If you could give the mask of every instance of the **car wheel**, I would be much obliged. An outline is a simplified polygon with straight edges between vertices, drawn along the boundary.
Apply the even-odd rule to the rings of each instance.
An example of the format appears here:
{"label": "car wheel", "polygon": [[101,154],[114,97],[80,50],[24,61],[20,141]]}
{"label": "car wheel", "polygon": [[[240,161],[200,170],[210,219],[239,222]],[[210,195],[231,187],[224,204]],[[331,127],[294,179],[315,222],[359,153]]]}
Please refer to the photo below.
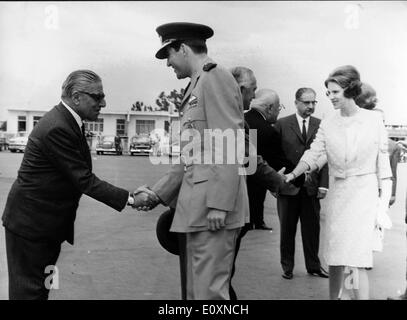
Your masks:
{"label": "car wheel", "polygon": [[16,150],[10,149],[11,152],[14,153],[16,152]]}
{"label": "car wheel", "polygon": [[104,152],[100,152],[101,155],[104,155]]}

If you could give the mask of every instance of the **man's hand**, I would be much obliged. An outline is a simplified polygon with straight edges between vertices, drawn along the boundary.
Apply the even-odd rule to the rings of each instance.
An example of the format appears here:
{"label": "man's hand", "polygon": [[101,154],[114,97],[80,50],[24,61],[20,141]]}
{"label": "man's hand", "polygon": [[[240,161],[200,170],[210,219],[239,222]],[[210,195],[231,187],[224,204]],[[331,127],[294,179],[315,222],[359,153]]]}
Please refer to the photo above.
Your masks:
{"label": "man's hand", "polygon": [[281,168],[277,173],[284,179],[282,180],[285,180],[285,176],[284,173],[286,168],[285,167]]}
{"label": "man's hand", "polygon": [[285,182],[287,183],[293,181],[296,177],[292,172],[284,175],[285,177]]}
{"label": "man's hand", "polygon": [[132,207],[137,209],[138,210],[148,211],[152,209],[158,205],[161,202],[158,196],[151,190],[146,186],[144,185],[140,187],[133,193],[134,199],[134,203]]}
{"label": "man's hand", "polygon": [[226,211],[219,210],[215,209],[211,209],[207,215],[208,225],[209,230],[214,231],[218,230],[225,227],[225,225]]}
{"label": "man's hand", "polygon": [[391,196],[390,200],[389,201],[389,207],[393,205],[396,200],[396,197],[395,196]]}
{"label": "man's hand", "polygon": [[319,199],[323,199],[325,198],[328,191],[329,190],[327,190],[323,188],[318,188],[317,198]]}

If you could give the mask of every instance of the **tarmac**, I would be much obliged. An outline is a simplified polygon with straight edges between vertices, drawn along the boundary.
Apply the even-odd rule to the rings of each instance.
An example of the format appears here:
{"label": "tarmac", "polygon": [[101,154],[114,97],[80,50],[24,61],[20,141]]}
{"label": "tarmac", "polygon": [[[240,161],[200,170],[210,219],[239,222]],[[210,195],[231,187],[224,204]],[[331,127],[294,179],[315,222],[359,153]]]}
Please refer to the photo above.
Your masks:
{"label": "tarmac", "polygon": [[[127,208],[120,213],[84,195],[80,202],[75,227],[75,242],[74,247],[64,242],[58,262],[58,286],[50,292],[50,300],[181,300],[178,257],[167,252],[159,245],[155,233],[155,224],[158,217],[166,208],[160,206],[148,213],[143,213]],[[267,225],[273,227],[273,231],[253,230],[248,232],[242,242],[237,262],[236,273],[233,282],[239,300],[328,300],[328,280],[308,275],[305,269],[299,225],[297,230],[294,278],[290,280],[283,279],[279,259],[279,225],[276,209],[276,200],[268,193],[265,204],[265,220]],[[396,203],[392,206],[389,213],[393,222],[393,228],[386,231],[383,251],[374,254],[374,267],[369,273],[371,299],[385,299],[389,296],[395,296],[404,291],[406,284],[406,251],[405,196],[407,184],[407,163],[400,163],[398,170],[399,178]],[[168,169],[166,165],[151,166],[148,157],[110,156],[93,156],[94,172],[102,179],[131,190],[142,184],[152,184]],[[0,210],[3,211],[8,193],[21,162],[22,156],[3,151],[0,155]],[[4,239],[4,228],[0,228],[0,300],[8,299],[8,288],[7,269]],[[320,253],[323,251],[324,241],[325,204],[322,200]],[[320,254],[322,264],[326,268],[322,254]]]}

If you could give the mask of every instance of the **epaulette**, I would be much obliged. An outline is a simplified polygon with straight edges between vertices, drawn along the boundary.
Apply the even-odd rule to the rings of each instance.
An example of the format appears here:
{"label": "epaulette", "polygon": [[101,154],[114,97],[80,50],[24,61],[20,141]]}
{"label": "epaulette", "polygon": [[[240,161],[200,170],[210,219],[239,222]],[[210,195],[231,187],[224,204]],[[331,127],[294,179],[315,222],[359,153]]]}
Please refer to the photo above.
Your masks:
{"label": "epaulette", "polygon": [[216,67],[218,65],[215,63],[208,63],[203,66],[203,71],[207,72]]}

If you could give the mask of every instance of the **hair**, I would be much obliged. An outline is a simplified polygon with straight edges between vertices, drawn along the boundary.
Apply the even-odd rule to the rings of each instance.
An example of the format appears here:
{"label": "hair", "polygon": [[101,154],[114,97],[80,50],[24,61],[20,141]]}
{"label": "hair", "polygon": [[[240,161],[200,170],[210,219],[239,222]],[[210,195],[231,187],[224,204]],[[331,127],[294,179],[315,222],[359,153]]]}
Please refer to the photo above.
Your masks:
{"label": "hair", "polygon": [[300,100],[303,94],[307,92],[311,92],[312,93],[316,96],[316,94],[315,90],[311,88],[303,87],[304,88],[300,88],[296,91],[295,95],[295,99],[297,100]]}
{"label": "hair", "polygon": [[277,93],[274,90],[270,89],[261,89],[256,91],[255,97],[251,102],[250,107],[253,108],[261,108],[263,109],[271,104],[275,104],[275,98],[277,97]]}
{"label": "hair", "polygon": [[366,83],[362,83],[361,88],[361,93],[355,98],[355,102],[359,107],[370,110],[374,109],[376,105],[376,103],[366,103],[366,99],[367,99],[371,97],[376,96],[376,92],[374,88],[370,85]]}
{"label": "hair", "polygon": [[173,48],[175,51],[179,51],[180,48],[182,43],[183,43],[189,47],[190,47],[192,51],[196,54],[200,54],[205,53],[205,55],[208,51],[206,43],[206,41],[201,39],[190,39],[184,40],[180,39],[180,40],[175,41],[168,46],[169,48]]}
{"label": "hair", "polygon": [[361,86],[360,75],[357,69],[351,65],[342,66],[337,68],[331,73],[329,75],[328,79],[325,80],[325,87],[327,87],[329,82],[333,82],[337,83],[340,87],[344,89],[344,97],[354,99],[361,93]]}
{"label": "hair", "polygon": [[239,86],[246,86],[244,87],[250,86],[254,81],[255,83],[256,79],[252,70],[248,68],[239,66],[231,69],[230,70],[230,71],[235,79]]}
{"label": "hair", "polygon": [[62,86],[62,98],[71,97],[73,92],[76,91],[86,90],[88,87],[90,85],[97,82],[101,82],[101,78],[97,74],[92,71],[88,70],[78,70],[69,74],[67,78],[64,82]]}

